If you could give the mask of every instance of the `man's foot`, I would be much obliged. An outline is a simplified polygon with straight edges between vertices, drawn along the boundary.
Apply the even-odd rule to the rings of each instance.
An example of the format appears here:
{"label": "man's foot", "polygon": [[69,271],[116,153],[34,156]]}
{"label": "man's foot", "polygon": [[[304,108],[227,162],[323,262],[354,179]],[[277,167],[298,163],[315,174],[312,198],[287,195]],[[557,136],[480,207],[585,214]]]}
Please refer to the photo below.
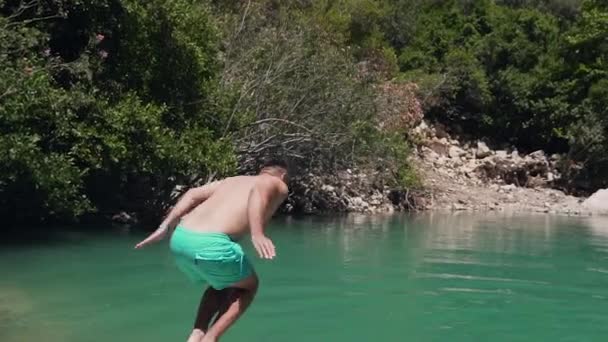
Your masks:
{"label": "man's foot", "polygon": [[205,335],[203,331],[195,328],[192,332],[190,336],[187,341],[188,342],[202,342]]}

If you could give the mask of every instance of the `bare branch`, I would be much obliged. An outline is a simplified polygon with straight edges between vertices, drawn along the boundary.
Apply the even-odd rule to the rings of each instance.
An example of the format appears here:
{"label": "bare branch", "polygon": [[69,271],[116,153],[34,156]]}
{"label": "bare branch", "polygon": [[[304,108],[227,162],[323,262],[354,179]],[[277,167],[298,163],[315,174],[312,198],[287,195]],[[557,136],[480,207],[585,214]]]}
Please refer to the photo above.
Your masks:
{"label": "bare branch", "polygon": [[9,87],[4,93],[0,95],[0,100],[15,93],[16,93],[16,89]]}
{"label": "bare branch", "polygon": [[257,126],[270,122],[279,122],[294,126],[302,129],[308,132],[312,133],[313,131],[307,127],[289,120],[280,118],[264,118],[266,119],[261,119],[254,122],[246,126]]}
{"label": "bare branch", "polygon": [[32,23],[53,19],[55,19],[64,18],[60,15],[51,15],[49,16],[34,18],[22,21],[15,21],[10,23],[5,26],[5,28],[9,28],[18,26],[23,25],[27,25]]}
{"label": "bare branch", "polygon": [[244,13],[242,17],[240,25],[235,34],[235,35],[239,36],[242,31],[244,27],[245,21],[247,17],[251,3],[251,0],[248,0]]}
{"label": "bare branch", "polygon": [[16,11],[11,15],[6,18],[10,21],[16,20],[14,19],[18,18],[21,15],[27,10],[36,6],[39,4],[39,0],[33,0],[26,4],[25,4],[21,1]]}

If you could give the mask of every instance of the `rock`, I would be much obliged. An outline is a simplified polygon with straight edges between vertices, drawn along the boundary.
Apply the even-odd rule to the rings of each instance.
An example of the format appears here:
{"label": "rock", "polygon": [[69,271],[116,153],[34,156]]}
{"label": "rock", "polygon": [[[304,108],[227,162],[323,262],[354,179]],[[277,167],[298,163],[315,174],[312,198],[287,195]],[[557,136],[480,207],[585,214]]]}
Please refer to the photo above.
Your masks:
{"label": "rock", "polygon": [[548,182],[552,182],[555,178],[554,174],[552,172],[548,172],[546,177]]}
{"label": "rock", "polygon": [[586,200],[583,202],[583,206],[589,210],[594,213],[604,214],[608,214],[608,189],[601,189],[596,192]]}
{"label": "rock", "polygon": [[435,139],[432,140],[432,141],[428,143],[428,148],[429,148],[439,155],[444,156],[448,155],[449,150],[449,146],[446,141],[445,143],[439,140]]}
{"label": "rock", "polygon": [[467,152],[459,147],[455,146],[451,146],[449,149],[448,154],[450,157],[451,158],[458,158],[467,154]]}
{"label": "rock", "polygon": [[546,157],[544,151],[540,150],[533,152],[528,155],[528,157],[529,157],[536,160],[542,160],[546,159]]}
{"label": "rock", "polygon": [[438,154],[433,150],[425,146],[422,146],[421,149],[422,155],[424,159],[431,161],[437,160],[440,156],[439,154]]}
{"label": "rock", "polygon": [[458,203],[454,203],[453,205],[452,203],[452,210],[460,211],[465,210],[466,210],[466,207],[463,205]]}
{"label": "rock", "polygon": [[495,152],[495,157],[498,159],[505,159],[509,156],[508,155],[507,151],[503,150],[499,150]]}
{"label": "rock", "polygon": [[561,155],[557,154],[553,154],[550,156],[550,160],[553,162],[556,162],[562,159]]}
{"label": "rock", "polygon": [[509,185],[504,185],[500,187],[500,189],[506,192],[508,192],[516,189],[516,186],[513,184],[507,184]]}
{"label": "rock", "polygon": [[420,135],[426,135],[429,130],[429,128],[427,124],[423,121],[411,131],[414,133]]}
{"label": "rock", "polygon": [[477,144],[477,148],[475,152],[475,154],[478,159],[482,159],[487,157],[491,155],[491,151],[487,145],[483,142],[482,141],[478,141]]}
{"label": "rock", "polygon": [[335,188],[333,186],[325,184],[326,185],[323,185],[321,189],[324,191],[329,192],[334,192],[335,190]]}
{"label": "rock", "polygon": [[111,220],[116,223],[129,225],[131,224],[135,224],[138,222],[137,218],[133,215],[131,215],[123,211],[112,216]]}
{"label": "rock", "polygon": [[445,165],[447,161],[447,159],[445,157],[441,156],[440,157],[436,159],[434,163],[439,166]]}

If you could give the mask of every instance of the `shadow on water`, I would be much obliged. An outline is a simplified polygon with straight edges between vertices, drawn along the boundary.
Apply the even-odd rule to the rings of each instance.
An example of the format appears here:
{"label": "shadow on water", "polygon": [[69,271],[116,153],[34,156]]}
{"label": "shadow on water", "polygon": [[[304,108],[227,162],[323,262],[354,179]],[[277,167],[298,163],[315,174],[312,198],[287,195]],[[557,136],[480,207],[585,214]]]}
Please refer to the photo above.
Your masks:
{"label": "shadow on water", "polygon": [[91,225],[72,225],[60,226],[56,225],[42,226],[44,225],[11,228],[5,232],[0,240],[0,246],[20,248],[20,247],[53,246],[77,244],[92,238],[101,238],[111,236],[126,236],[136,234],[143,234],[142,228],[114,225],[109,224],[105,225],[95,224]]}

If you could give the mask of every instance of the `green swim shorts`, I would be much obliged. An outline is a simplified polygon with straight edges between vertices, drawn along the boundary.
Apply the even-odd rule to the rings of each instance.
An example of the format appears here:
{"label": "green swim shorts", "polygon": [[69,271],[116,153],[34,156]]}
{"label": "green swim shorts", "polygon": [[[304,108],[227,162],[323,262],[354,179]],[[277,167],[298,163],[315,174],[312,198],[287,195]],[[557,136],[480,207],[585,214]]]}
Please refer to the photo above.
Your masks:
{"label": "green swim shorts", "polygon": [[240,281],[253,274],[253,268],[245,255],[241,246],[230,238],[227,234],[219,233],[204,233],[192,231],[178,225],[172,235],[170,243],[170,248],[174,256],[178,268],[188,276],[194,283],[207,283],[215,289],[220,290]]}

